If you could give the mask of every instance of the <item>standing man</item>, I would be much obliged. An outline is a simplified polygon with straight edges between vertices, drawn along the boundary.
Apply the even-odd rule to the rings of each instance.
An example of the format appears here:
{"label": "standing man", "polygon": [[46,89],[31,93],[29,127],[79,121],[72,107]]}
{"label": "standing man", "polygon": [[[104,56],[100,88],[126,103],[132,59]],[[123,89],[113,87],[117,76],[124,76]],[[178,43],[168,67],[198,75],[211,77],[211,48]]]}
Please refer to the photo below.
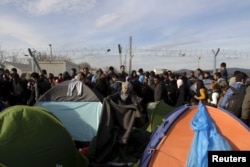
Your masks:
{"label": "standing man", "polygon": [[246,94],[245,94],[242,106],[241,120],[244,122],[250,127],[250,86],[248,86],[246,90]]}
{"label": "standing man", "polygon": [[227,68],[226,67],[226,63],[224,62],[222,62],[220,66],[220,70],[221,76],[225,81],[227,81],[228,75]]}
{"label": "standing man", "polygon": [[128,75],[125,71],[125,67],[126,66],[122,65],[120,67],[120,72],[118,74],[118,80],[124,82],[126,82],[126,78]]}
{"label": "standing man", "polygon": [[[113,83],[112,76],[114,76],[115,73],[114,68],[113,66],[110,66],[107,72],[106,77],[107,75],[107,80],[109,84]],[[118,76],[116,74],[116,80]]]}
{"label": "standing man", "polygon": [[74,79],[76,77],[77,73],[76,68],[71,68],[70,73],[71,79]]}
{"label": "standing man", "polygon": [[87,80],[91,81],[93,76],[90,72],[88,67],[84,67],[83,66],[82,71],[84,75]]}
{"label": "standing man", "polygon": [[144,76],[143,69],[141,67],[138,71],[138,79],[141,84],[143,84],[144,80]]}
{"label": "standing man", "polygon": [[236,107],[240,106],[239,109],[240,110],[241,110],[241,106],[243,102],[243,98],[242,100],[241,97],[237,97],[237,99],[231,99],[232,96],[236,94],[239,94],[237,93],[238,91],[240,95],[243,95],[242,98],[244,95],[244,93],[240,90],[245,90],[245,84],[247,77],[248,76],[243,73],[238,73],[240,74],[236,74],[236,82],[234,83],[226,90],[225,94],[222,99],[219,105],[219,107],[226,109],[234,114],[238,117],[240,117],[241,111],[237,111]]}
{"label": "standing man", "polygon": [[196,71],[196,75],[197,79],[202,80],[203,80],[203,71],[199,68],[197,68]]}
{"label": "standing man", "polygon": [[220,72],[215,72],[213,76],[213,78],[216,82],[221,83],[219,82],[224,81],[228,82],[222,77]]}
{"label": "standing man", "polygon": [[157,102],[155,101],[165,100],[166,94],[165,96],[166,89],[165,91],[165,86],[161,80],[160,76],[159,75],[155,75],[153,81],[154,79],[154,85],[152,86],[154,93],[154,101]]}
{"label": "standing man", "polygon": [[40,97],[42,95],[49,89],[48,83],[46,82],[42,79],[41,79],[39,74],[35,72],[34,71],[31,75],[31,80],[33,80],[34,84],[32,88],[31,89],[31,94],[27,102],[27,105],[33,106]]}

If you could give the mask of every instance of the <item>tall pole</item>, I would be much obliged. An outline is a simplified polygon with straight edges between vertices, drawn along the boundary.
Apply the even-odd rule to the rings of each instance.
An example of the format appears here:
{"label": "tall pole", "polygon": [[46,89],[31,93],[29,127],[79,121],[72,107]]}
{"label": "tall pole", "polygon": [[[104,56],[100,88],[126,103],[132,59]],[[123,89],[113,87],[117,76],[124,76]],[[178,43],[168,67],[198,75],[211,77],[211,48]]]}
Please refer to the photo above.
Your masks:
{"label": "tall pole", "polygon": [[128,53],[130,54],[129,59],[129,74],[131,74],[132,68],[132,56],[133,58],[132,53],[132,36],[130,36],[129,41],[130,50],[129,48],[130,52]]}
{"label": "tall pole", "polygon": [[201,56],[199,56],[198,59],[198,68],[200,68],[200,62]]}
{"label": "tall pole", "polygon": [[127,69],[127,61],[126,58],[127,60],[127,55],[125,53],[124,58],[124,65]]}
{"label": "tall pole", "polygon": [[122,51],[121,46],[122,45],[118,44],[118,48],[120,60],[120,67],[122,64],[122,53],[121,55]]}
{"label": "tall pole", "polygon": [[52,44],[49,44],[50,50],[50,62],[52,59]]}
{"label": "tall pole", "polygon": [[40,66],[36,59],[36,58],[30,48],[28,48],[28,51],[30,55],[33,59],[34,62],[38,69],[41,74],[42,72],[41,67]]}
{"label": "tall pole", "polygon": [[214,55],[214,60],[213,73],[217,72],[216,71],[216,62],[217,56],[220,50],[220,48],[218,48],[216,52],[212,49],[212,51]]}

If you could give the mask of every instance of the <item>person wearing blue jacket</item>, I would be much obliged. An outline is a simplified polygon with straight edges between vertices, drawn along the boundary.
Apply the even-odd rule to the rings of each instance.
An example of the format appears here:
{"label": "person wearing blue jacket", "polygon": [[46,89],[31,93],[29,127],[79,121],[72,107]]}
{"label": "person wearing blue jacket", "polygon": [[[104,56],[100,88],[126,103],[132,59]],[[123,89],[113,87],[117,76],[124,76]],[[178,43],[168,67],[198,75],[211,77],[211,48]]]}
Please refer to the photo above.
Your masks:
{"label": "person wearing blue jacket", "polygon": [[[235,88],[237,90],[241,89],[240,88],[245,86],[245,84],[247,76],[243,73],[238,73],[240,74],[236,74],[236,82],[231,85],[231,87]],[[226,108],[231,96],[232,96],[233,92],[233,90],[229,87],[226,92],[222,99],[220,104],[219,105],[220,109],[221,108],[227,109]]]}

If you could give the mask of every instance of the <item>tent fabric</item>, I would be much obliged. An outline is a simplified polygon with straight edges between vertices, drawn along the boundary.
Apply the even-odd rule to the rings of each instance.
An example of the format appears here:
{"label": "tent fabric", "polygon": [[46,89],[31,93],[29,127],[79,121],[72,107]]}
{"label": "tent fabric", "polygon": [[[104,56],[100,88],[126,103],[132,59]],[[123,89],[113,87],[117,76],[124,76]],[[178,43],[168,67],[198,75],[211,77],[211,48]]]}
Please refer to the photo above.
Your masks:
{"label": "tent fabric", "polygon": [[[194,135],[194,133],[190,127],[190,123],[199,107],[197,106],[181,106],[169,114],[161,125],[152,133],[151,138],[141,158],[139,166],[143,167],[148,166],[160,167],[168,165],[168,166],[181,167],[185,166]],[[250,129],[246,125],[237,118],[227,111],[216,108],[209,106],[205,106],[208,113],[215,125],[219,134],[227,140],[229,144],[232,148],[232,150],[250,150]],[[171,116],[174,119],[170,119]]]}
{"label": "tent fabric", "polygon": [[133,127],[135,120],[140,117],[140,113],[136,105],[133,104],[129,105],[119,105],[113,102],[111,99],[105,98],[103,102],[102,114],[96,138],[94,140],[92,145],[93,147],[89,150],[96,150],[93,152],[89,152],[87,157],[93,158],[94,161],[98,163],[105,163],[111,161],[113,157],[112,156],[113,153],[119,152],[118,149],[126,147],[128,143]]}
{"label": "tent fabric", "polygon": [[207,167],[208,165],[208,151],[228,151],[232,150],[230,145],[229,144],[226,139],[219,134],[215,125],[208,114],[205,107],[203,103],[199,102],[198,109],[198,110],[195,115],[190,124],[191,127],[194,132],[194,136],[190,149],[186,165],[188,167]]}
{"label": "tent fabric", "polygon": [[71,95],[67,96],[68,91],[68,87],[72,81],[63,81],[46,92],[37,102],[34,106],[39,106],[45,108],[50,112],[54,114],[63,124],[69,132],[75,141],[85,142],[89,142],[96,135],[98,128],[102,107],[102,97],[93,89],[84,84],[80,85],[83,87],[81,90],[83,94],[79,95],[77,89],[72,89]]}
{"label": "tent fabric", "polygon": [[58,119],[62,122],[73,138],[74,140],[79,141],[91,141],[94,136],[96,135],[99,124],[100,115],[101,115],[102,104],[99,102],[56,102],[50,101],[52,102],[42,102],[40,101],[35,105],[45,108],[55,115],[56,115]]}
{"label": "tent fabric", "polygon": [[147,112],[149,123],[148,128],[147,126],[147,131],[150,132],[154,131],[156,127],[160,126],[163,122],[163,118],[171,112],[174,108],[174,107],[167,104],[162,100],[160,101],[148,103],[147,108]]}
{"label": "tent fabric", "polygon": [[68,87],[71,82],[70,80],[68,81],[64,81],[56,85],[47,91],[44,95],[40,97],[38,101],[71,101],[69,102],[76,101],[74,102],[81,101],[90,101],[88,102],[97,101],[102,101],[103,99],[101,95],[98,92],[84,84],[82,84],[82,94],[79,96],[77,91],[74,89],[72,93],[73,94],[69,96],[67,95],[68,91]]}
{"label": "tent fabric", "polygon": [[148,166],[149,163],[154,154],[156,148],[161,141],[164,137],[168,130],[171,126],[182,113],[188,109],[190,109],[186,106],[182,106],[175,109],[167,115],[165,117],[163,120],[163,123],[157,128],[153,132],[148,143],[147,147],[146,147],[142,156],[140,162],[139,166],[142,167]]}
{"label": "tent fabric", "polygon": [[13,167],[18,166],[34,166],[38,167],[51,166],[66,166],[73,167],[88,166],[88,160],[77,151],[75,147],[74,142],[68,132],[59,120],[46,110],[44,108],[27,106],[12,106],[14,107],[9,107],[0,113],[0,164]]}

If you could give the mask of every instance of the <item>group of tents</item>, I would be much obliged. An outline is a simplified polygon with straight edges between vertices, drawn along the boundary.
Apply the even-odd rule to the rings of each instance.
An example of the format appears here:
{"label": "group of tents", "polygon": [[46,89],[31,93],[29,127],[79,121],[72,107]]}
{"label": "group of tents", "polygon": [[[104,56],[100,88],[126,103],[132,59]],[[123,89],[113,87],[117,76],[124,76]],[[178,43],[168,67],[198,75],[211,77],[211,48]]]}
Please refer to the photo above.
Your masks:
{"label": "group of tents", "polygon": [[[162,101],[147,104],[148,122],[147,126],[142,128],[138,122],[140,122],[140,114],[134,105],[120,106],[114,103],[109,99],[104,99],[94,90],[83,84],[80,95],[75,89],[70,95],[67,95],[68,87],[71,81],[65,81],[55,86],[46,92],[37,102],[34,106],[11,106],[0,112],[0,166],[14,166],[59,167],[112,166],[131,165],[143,167],[151,166],[160,167],[168,165],[173,167],[192,166],[207,166],[207,152],[215,150],[250,150],[250,129],[246,125],[233,115],[225,110],[208,106],[201,103],[196,106],[183,106],[176,108],[171,107]],[[79,150],[86,149],[85,152]]]}

